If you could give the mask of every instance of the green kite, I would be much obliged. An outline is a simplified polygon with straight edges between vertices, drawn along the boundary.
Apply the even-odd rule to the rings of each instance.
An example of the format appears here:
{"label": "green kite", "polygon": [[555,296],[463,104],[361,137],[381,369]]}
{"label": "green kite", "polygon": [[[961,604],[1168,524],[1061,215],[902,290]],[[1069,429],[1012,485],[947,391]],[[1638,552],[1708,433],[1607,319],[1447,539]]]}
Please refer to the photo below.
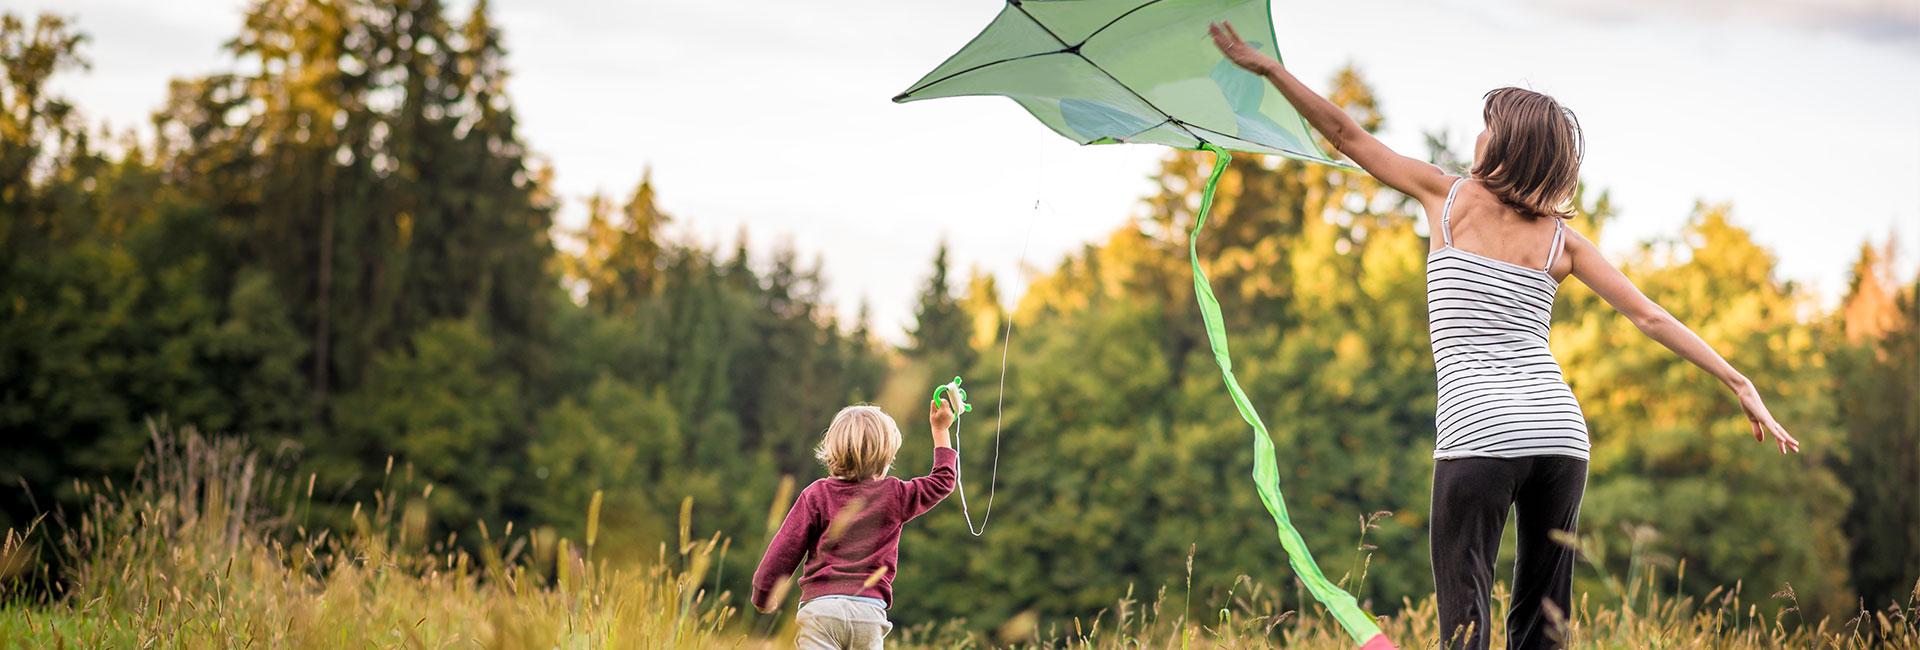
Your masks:
{"label": "green kite", "polygon": [[993,21],[962,49],[893,99],[897,102],[956,96],[996,95],[1010,97],[1055,132],[1082,144],[1142,143],[1213,152],[1215,159],[1189,241],[1195,290],[1214,358],[1233,401],[1254,434],[1254,482],[1295,572],[1356,643],[1369,650],[1394,647],[1353,597],[1325,577],[1292,523],[1279,486],[1276,455],[1268,431],[1235,378],[1219,304],[1199,263],[1195,246],[1232,150],[1345,166],[1320,152],[1304,119],[1265,80],[1226,61],[1206,37],[1209,23],[1228,20],[1268,39],[1249,44],[1278,60],[1268,0],[1009,0]]}

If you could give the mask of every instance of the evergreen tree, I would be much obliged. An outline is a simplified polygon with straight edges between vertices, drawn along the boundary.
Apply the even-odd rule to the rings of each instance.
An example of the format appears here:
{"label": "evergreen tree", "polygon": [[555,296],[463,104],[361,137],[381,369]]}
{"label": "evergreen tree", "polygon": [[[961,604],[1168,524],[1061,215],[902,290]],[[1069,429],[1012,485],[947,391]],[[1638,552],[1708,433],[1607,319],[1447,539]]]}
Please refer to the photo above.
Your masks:
{"label": "evergreen tree", "polygon": [[887,365],[871,329],[872,316],[869,302],[863,298],[857,311],[855,327],[846,337],[846,380],[852,389],[848,396],[848,402],[872,402],[876,400],[887,374]]}
{"label": "evergreen tree", "polygon": [[910,357],[931,368],[935,375],[946,374],[949,367],[955,375],[971,368],[974,358],[972,325],[949,284],[948,244],[943,240],[936,249],[931,274],[920,292],[914,314],[915,322],[909,332],[909,343],[904,351]]}
{"label": "evergreen tree", "polygon": [[660,290],[662,254],[661,229],[670,219],[657,208],[650,170],[644,173],[630,200],[616,213],[612,201],[598,194],[587,200],[587,222],[580,232],[573,234],[584,252],[564,259],[567,279],[585,292],[588,303],[609,313],[632,314],[641,302]]}
{"label": "evergreen tree", "polygon": [[1846,455],[1836,458],[1835,467],[1855,497],[1846,514],[1845,531],[1851,544],[1848,558],[1853,589],[1869,609],[1900,601],[1911,593],[1913,576],[1920,576],[1920,491],[1914,490],[1914,477],[1920,477],[1920,401],[1914,398],[1920,387],[1920,278],[1902,290],[1893,273],[1893,237],[1883,249],[1865,245],[1853,269],[1851,287],[1836,316],[1840,338],[1831,354],[1834,381],[1831,388],[1841,428],[1846,432]]}
{"label": "evergreen tree", "polygon": [[8,441],[8,453],[0,456],[0,480],[17,487],[0,498],[0,523],[11,525],[70,502],[75,477],[124,477],[134,468],[149,437],[146,421],[182,423],[217,430],[246,426],[267,437],[300,431],[304,413],[283,395],[301,395],[305,384],[291,371],[302,353],[299,337],[291,337],[284,303],[254,276],[235,276],[232,240],[205,209],[170,185],[145,148],[129,142],[116,159],[93,148],[77,112],[45,89],[53,74],[81,65],[77,47],[85,40],[57,18],[41,18],[32,27],[11,13],[0,15],[0,137],[5,176],[0,178],[0,235],[6,253],[0,255],[0,437]]}
{"label": "evergreen tree", "polygon": [[967,316],[968,328],[972,335],[968,342],[970,350],[983,350],[997,346],[1001,340],[1007,316],[995,276],[975,268],[968,275],[965,291],[959,301],[960,311]]}
{"label": "evergreen tree", "polygon": [[45,214],[35,200],[55,167],[77,160],[69,155],[84,152],[73,146],[86,137],[71,103],[49,92],[48,81],[62,71],[88,66],[80,49],[86,38],[68,26],[61,16],[42,15],[31,25],[10,11],[0,17],[0,218],[5,220],[0,242],[11,253],[32,245],[34,235],[45,236],[56,224],[30,217]]}
{"label": "evergreen tree", "polygon": [[[0,480],[29,486],[29,490],[48,488],[71,465],[70,451],[87,443],[84,433],[70,430],[49,407],[50,387],[35,386],[46,379],[54,359],[45,353],[57,340],[66,310],[27,309],[27,305],[47,305],[62,280],[48,272],[65,226],[41,199],[49,191],[48,172],[63,156],[61,150],[80,129],[70,104],[47,89],[48,80],[61,71],[85,65],[79,48],[85,39],[57,16],[43,16],[32,24],[10,11],[0,14],[0,252],[0,360],[0,423],[0,433],[8,442],[9,452],[0,458]],[[34,517],[33,499],[30,493],[9,490],[0,502],[0,526],[10,527]],[[76,312],[71,319],[79,322],[87,315]]]}

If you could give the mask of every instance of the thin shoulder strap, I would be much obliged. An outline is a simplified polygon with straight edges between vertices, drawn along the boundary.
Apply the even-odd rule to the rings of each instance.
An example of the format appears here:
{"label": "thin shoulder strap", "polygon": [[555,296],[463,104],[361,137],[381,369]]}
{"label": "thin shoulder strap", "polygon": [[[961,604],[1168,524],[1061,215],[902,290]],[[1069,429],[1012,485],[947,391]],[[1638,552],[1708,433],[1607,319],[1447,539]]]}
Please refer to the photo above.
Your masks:
{"label": "thin shoulder strap", "polygon": [[1557,217],[1550,217],[1555,220],[1556,230],[1548,255],[1546,264],[1543,270],[1550,272],[1559,254],[1564,247],[1564,243],[1565,221]]}
{"label": "thin shoulder strap", "polygon": [[1452,246],[1450,231],[1450,211],[1459,187],[1468,179],[1461,177],[1454,182],[1451,186],[1443,207],[1441,232],[1445,246]]}

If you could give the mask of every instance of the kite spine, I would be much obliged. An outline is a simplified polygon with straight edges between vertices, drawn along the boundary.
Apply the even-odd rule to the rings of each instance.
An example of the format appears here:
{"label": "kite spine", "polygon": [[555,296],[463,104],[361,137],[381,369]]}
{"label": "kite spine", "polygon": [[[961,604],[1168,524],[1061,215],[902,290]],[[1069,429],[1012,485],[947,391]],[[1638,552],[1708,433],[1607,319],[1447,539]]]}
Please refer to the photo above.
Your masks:
{"label": "kite spine", "polygon": [[1366,649],[1394,647],[1384,637],[1370,614],[1360,608],[1354,597],[1327,579],[1313,559],[1301,535],[1291,522],[1279,484],[1276,453],[1267,429],[1237,381],[1233,372],[1222,314],[1211,285],[1199,262],[1197,244],[1213,201],[1217,185],[1231,157],[1228,152],[1211,144],[1203,144],[1202,148],[1214,155],[1213,168],[1202,190],[1201,201],[1189,239],[1189,251],[1195,290],[1213,357],[1222,374],[1223,381],[1241,416],[1253,428],[1254,467],[1252,476],[1260,498],[1276,523],[1278,536],[1294,571],[1317,601],[1323,604],[1357,644],[1365,644]]}

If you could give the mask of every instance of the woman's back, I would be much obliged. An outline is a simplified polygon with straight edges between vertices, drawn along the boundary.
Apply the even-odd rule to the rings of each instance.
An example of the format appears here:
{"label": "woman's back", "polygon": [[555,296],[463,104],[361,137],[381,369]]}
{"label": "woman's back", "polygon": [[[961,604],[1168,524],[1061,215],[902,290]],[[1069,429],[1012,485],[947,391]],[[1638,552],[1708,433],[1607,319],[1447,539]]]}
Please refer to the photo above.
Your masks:
{"label": "woman's back", "polygon": [[[1451,246],[1464,252],[1529,268],[1546,269],[1557,282],[1569,269],[1570,261],[1561,253],[1564,221],[1557,218],[1531,218],[1522,216],[1503,204],[1484,187],[1464,177],[1457,187],[1457,193],[1450,211],[1442,217],[1449,221],[1448,233],[1432,235],[1435,249]],[[1549,255],[1553,258],[1553,268],[1547,268]]]}
{"label": "woman's back", "polygon": [[1443,206],[1438,235],[1441,245],[1430,253],[1427,271],[1429,319],[1438,383],[1436,458],[1481,457],[1507,458],[1552,455],[1588,458],[1589,441],[1584,416],[1548,348],[1549,322],[1559,280],[1548,270],[1562,264],[1564,224],[1554,218],[1548,242],[1543,245],[1528,232],[1535,223],[1504,214],[1499,203],[1477,201],[1468,230],[1470,241],[1490,254],[1464,249],[1453,235],[1453,210],[1467,178],[1454,183]]}

